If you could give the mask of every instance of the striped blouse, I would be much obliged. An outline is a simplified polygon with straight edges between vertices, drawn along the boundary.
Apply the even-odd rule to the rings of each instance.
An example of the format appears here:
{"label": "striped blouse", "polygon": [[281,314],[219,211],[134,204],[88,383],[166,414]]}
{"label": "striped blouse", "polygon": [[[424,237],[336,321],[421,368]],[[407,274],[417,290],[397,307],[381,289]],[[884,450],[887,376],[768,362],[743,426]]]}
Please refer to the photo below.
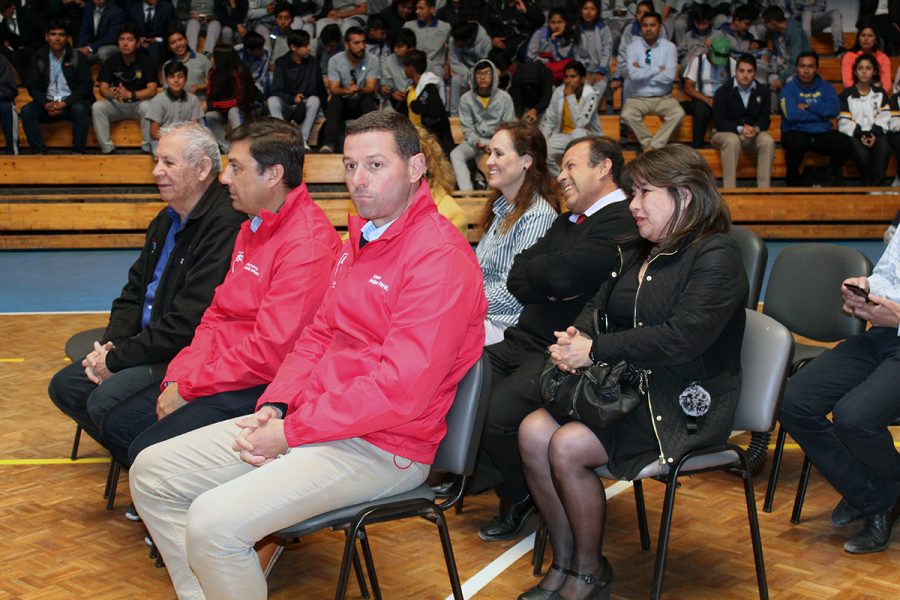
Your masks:
{"label": "striped blouse", "polygon": [[515,256],[525,249],[533,245],[547,231],[558,215],[547,201],[542,197],[538,196],[529,208],[506,233],[501,233],[500,228],[501,222],[513,211],[514,206],[502,196],[493,203],[494,219],[489,229],[482,237],[475,250],[477,258],[482,270],[488,304],[487,320],[496,322],[508,327],[516,324],[523,307],[507,289],[507,278]]}

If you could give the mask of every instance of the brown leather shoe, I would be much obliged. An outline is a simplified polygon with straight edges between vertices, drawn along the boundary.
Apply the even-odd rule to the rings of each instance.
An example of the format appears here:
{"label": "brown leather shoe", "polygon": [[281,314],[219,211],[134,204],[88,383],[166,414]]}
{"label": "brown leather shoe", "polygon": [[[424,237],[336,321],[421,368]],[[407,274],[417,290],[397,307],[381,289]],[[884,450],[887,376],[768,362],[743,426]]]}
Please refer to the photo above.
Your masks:
{"label": "brown leather shoe", "polygon": [[284,551],[284,547],[281,540],[273,536],[267,536],[255,544],[254,549],[256,550],[260,564],[266,578],[269,576],[275,565]]}

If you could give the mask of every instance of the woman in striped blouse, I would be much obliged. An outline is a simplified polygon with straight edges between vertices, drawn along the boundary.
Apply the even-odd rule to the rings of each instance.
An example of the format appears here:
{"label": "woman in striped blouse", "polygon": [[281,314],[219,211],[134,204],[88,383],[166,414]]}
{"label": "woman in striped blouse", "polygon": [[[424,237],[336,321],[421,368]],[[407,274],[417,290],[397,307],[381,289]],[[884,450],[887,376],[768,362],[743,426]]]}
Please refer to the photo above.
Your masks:
{"label": "woman in striped blouse", "polygon": [[476,249],[476,254],[483,273],[488,304],[488,311],[485,323],[487,345],[501,341],[505,329],[516,324],[523,307],[507,289],[507,277],[516,254],[531,246],[545,233],[559,213],[561,204],[558,183],[548,175],[546,139],[534,125],[508,121],[500,125],[492,138],[488,151],[488,183],[494,191],[493,200],[487,207],[482,222],[482,237]]}

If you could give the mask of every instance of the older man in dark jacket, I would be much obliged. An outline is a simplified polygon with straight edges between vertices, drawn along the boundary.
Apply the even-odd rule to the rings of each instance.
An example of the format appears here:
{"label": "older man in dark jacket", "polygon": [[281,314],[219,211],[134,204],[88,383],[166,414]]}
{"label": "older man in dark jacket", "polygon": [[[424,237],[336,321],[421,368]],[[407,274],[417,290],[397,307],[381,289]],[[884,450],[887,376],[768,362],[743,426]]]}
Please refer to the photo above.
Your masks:
{"label": "older man in dark jacket", "polygon": [[69,46],[64,21],[51,21],[46,36],[47,46],[38,51],[33,57],[24,78],[32,101],[21,109],[21,117],[26,136],[33,153],[45,153],[47,149],[43,140],[40,123],[64,120],[73,122],[73,151],[84,154],[91,114],[91,104],[93,100],[93,85],[90,66],[87,59],[80,55]]}
{"label": "older man in dark jacket", "polygon": [[720,151],[723,173],[723,185],[727,188],[735,187],[738,161],[742,150],[757,155],[757,168],[756,173],[757,187],[764,188],[770,187],[770,179],[775,147],[774,139],[767,132],[770,125],[771,95],[768,86],[755,81],[756,60],[752,55],[744,54],[737,61],[733,80],[720,86],[714,95],[712,108],[714,128],[711,144]]}
{"label": "older man in dark jacket", "polygon": [[194,331],[228,269],[235,237],[245,216],[232,208],[228,192],[217,180],[221,167],[221,159],[216,141],[208,129],[196,123],[184,123],[163,130],[157,154],[159,158],[153,173],[159,187],[161,199],[168,204],[150,224],[141,253],[129,271],[128,280],[119,296],[112,304],[109,322],[102,338],[94,343],[94,350],[80,363],[76,362],[60,370],[50,382],[49,395],[55,405],[99,442],[102,419],[109,409],[148,386],[160,384],[169,361],[192,340]]}

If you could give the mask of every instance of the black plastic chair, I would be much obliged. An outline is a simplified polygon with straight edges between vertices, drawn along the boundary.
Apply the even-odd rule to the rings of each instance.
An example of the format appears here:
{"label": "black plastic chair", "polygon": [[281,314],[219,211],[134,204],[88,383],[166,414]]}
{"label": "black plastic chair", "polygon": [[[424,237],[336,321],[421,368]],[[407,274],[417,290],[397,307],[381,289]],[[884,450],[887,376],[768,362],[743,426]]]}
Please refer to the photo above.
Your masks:
{"label": "black plastic chair", "polygon": [[[866,256],[852,248],[830,244],[811,243],[788,247],[778,255],[771,271],[764,302],[763,312],[781,323],[795,334],[820,342],[835,342],[863,332],[865,327],[864,322],[843,312],[840,288],[846,278],[870,274],[873,265]],[[763,512],[771,512],[782,460],[786,432],[779,426],[768,485],[763,506]],[[793,356],[790,376],[824,351],[826,347],[797,343]],[[798,515],[792,515],[792,522],[797,522]]]}
{"label": "black plastic chair", "polygon": [[[750,466],[745,451],[731,442],[718,446],[690,451],[673,466],[656,462],[645,467],[633,481],[642,548],[649,552],[649,536],[641,479],[656,478],[667,485],[662,514],[650,597],[657,600],[661,595],[667,550],[676,494],[681,476],[723,470],[740,473],[743,482],[760,599],[768,599],[768,590]],[[793,348],[793,338],[787,329],[769,317],[754,311],[747,310],[747,320],[742,349],[742,389],[734,420],[733,430],[768,431],[773,427],[781,398]],[[616,479],[604,466],[595,470],[603,478]],[[535,558],[537,566],[543,563],[543,545]],[[536,555],[538,550],[536,537]]]}
{"label": "black plastic chair", "polygon": [[[101,340],[106,328],[97,328],[80,332],[70,337],[65,344],[65,354],[73,363],[82,361],[86,355],[93,350],[93,341]],[[107,510],[113,510],[118,480],[121,470],[121,465],[112,457],[108,474],[103,498],[107,500]],[[82,430],[81,426],[77,424],[70,457],[73,462],[77,458]]]}
{"label": "black plastic chair", "polygon": [[[453,506],[461,499],[465,485],[461,485],[453,497],[440,504],[434,502],[434,493],[428,485],[424,484],[413,490],[394,496],[343,508],[313,517],[276,533],[278,537],[289,539],[299,538],[325,528],[345,531],[345,544],[335,599],[341,600],[345,597],[350,567],[356,553],[356,539],[360,541],[374,597],[379,600],[381,596],[365,525],[413,517],[421,517],[435,524],[438,528],[453,595],[456,600],[464,600],[444,512]],[[467,373],[458,386],[453,404],[447,416],[447,432],[437,451],[433,465],[434,469],[466,477],[473,472],[486,416],[490,384],[490,368],[488,356],[484,355]]]}
{"label": "black plastic chair", "polygon": [[[93,342],[97,340],[101,340],[105,331],[104,327],[80,332],[70,337],[65,344],[65,353],[69,360],[74,363],[82,361],[86,355],[93,350]],[[77,425],[70,457],[72,461],[77,459],[78,450],[82,430],[80,425]]]}
{"label": "black plastic chair", "polygon": [[751,310],[757,310],[768,256],[768,250],[764,241],[753,231],[742,226],[732,225],[729,235],[737,242],[741,250],[743,262],[749,285],[746,307]]}

